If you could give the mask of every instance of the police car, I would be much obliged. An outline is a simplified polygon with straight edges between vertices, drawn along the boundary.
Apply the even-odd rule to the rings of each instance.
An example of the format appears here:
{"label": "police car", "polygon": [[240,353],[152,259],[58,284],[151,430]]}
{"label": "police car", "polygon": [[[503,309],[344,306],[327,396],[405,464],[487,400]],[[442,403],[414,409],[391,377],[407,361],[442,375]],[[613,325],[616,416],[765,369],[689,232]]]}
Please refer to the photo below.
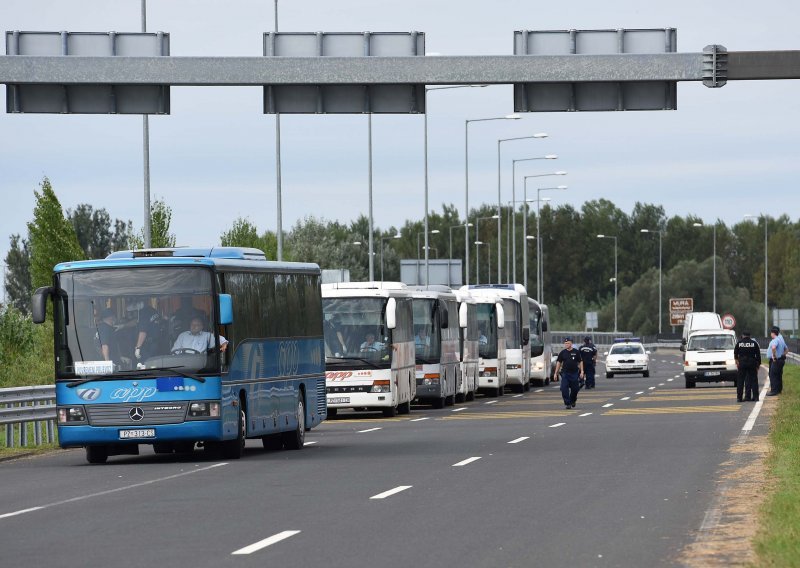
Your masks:
{"label": "police car", "polygon": [[649,377],[649,357],[650,351],[646,351],[639,338],[632,337],[615,339],[609,351],[605,352],[606,378],[612,378],[616,374],[632,374],[641,373],[643,377]]}

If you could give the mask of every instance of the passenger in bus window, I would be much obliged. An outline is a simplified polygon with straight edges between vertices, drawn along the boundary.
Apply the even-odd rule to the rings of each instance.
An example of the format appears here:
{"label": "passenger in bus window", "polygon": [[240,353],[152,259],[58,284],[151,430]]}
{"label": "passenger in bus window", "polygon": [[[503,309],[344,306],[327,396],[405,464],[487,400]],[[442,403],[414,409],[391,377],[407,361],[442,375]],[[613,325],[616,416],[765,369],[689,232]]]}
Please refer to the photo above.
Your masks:
{"label": "passenger in bus window", "polygon": [[140,301],[129,306],[127,310],[135,310],[138,312],[137,337],[134,352],[136,359],[146,359],[157,354],[156,349],[160,327],[160,315],[146,302]]}
{"label": "passenger in bus window", "polygon": [[362,351],[379,351],[385,348],[384,344],[376,341],[374,332],[367,332],[365,335],[365,341],[361,344],[360,349]]}
{"label": "passenger in bus window", "polygon": [[106,308],[101,312],[100,321],[97,326],[97,336],[103,360],[108,361],[112,361],[117,354],[118,350],[115,338],[115,314],[112,309]]}
{"label": "passenger in bus window", "polygon": [[485,334],[483,328],[479,328],[479,345],[487,345],[488,343],[488,339]]}
{"label": "passenger in bus window", "polygon": [[417,352],[425,352],[429,349],[430,345],[430,337],[427,330],[426,326],[422,325],[419,328],[415,337],[415,348]]}
{"label": "passenger in bus window", "polygon": [[[172,353],[189,351],[190,352],[205,353],[209,350],[215,347],[214,335],[210,332],[204,330],[203,318],[196,316],[191,319],[190,329],[181,333],[176,340],[171,350]],[[224,337],[220,336],[220,349],[223,353],[227,348],[228,342]]]}

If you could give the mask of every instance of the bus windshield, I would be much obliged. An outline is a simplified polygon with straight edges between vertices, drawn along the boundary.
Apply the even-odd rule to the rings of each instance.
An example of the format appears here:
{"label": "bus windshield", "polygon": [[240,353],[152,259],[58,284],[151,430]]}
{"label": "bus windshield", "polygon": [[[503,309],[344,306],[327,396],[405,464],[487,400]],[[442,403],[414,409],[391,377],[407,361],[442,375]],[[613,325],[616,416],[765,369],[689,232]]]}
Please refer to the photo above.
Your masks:
{"label": "bus windshield", "polygon": [[498,354],[497,343],[497,327],[495,305],[490,303],[479,303],[477,306],[477,314],[479,333],[479,356],[485,358],[492,359],[497,358]]}
{"label": "bus windshield", "polygon": [[387,366],[391,361],[391,336],[385,326],[385,316],[386,298],[323,298],[323,304],[326,363],[328,368],[343,366],[355,368],[365,365],[369,367]]}
{"label": "bus windshield", "polygon": [[544,350],[544,342],[542,326],[542,314],[540,310],[531,306],[529,315],[530,329],[530,336],[531,356],[538,356],[542,354]]}
{"label": "bus windshield", "polygon": [[412,303],[413,309],[413,316],[416,362],[420,364],[425,363],[438,363],[441,358],[441,333],[440,314],[437,308],[437,302],[433,299],[414,299]]}
{"label": "bus windshield", "polygon": [[54,312],[57,379],[97,375],[110,375],[117,372],[170,368],[183,373],[202,373],[219,372],[219,338],[213,324],[211,271],[203,267],[173,267],[111,268],[63,272],[56,275],[58,289]]}
{"label": "bus windshield", "polygon": [[505,327],[506,349],[521,349],[522,344],[520,304],[513,300],[504,298],[503,303],[505,315]]}

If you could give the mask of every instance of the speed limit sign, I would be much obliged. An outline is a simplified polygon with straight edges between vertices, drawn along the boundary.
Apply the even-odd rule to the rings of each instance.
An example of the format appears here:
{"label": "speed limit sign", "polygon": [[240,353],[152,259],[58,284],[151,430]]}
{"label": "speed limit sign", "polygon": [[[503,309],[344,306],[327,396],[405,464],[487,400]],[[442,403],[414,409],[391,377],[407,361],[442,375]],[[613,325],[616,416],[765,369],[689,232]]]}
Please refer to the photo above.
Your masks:
{"label": "speed limit sign", "polygon": [[736,320],[732,314],[725,314],[722,318],[722,324],[725,329],[733,329],[736,324]]}

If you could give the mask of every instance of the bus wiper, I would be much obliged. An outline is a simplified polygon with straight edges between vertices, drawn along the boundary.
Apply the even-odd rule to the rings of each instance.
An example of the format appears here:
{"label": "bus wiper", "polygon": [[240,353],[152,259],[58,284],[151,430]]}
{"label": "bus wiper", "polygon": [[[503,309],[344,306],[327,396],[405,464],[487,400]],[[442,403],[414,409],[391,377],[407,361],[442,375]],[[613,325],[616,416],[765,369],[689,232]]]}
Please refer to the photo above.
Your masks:
{"label": "bus wiper", "polygon": [[374,368],[379,368],[379,365],[373,361],[369,359],[360,357],[350,356],[327,356],[326,360],[334,359],[335,360],[349,360],[362,362],[370,365]]}
{"label": "bus wiper", "polygon": [[69,388],[73,388],[92,381],[101,381],[114,380],[120,378],[137,378],[144,375],[151,374],[155,374],[160,371],[170,371],[179,376],[190,378],[199,382],[204,383],[205,379],[196,375],[176,370],[180,367],[156,367],[154,368],[141,369],[125,371],[121,371],[111,374],[107,374],[89,377],[73,381],[65,385]]}
{"label": "bus wiper", "polygon": [[434,364],[439,363],[439,361],[435,359],[431,359],[420,357],[416,357],[416,363],[419,364]]}

